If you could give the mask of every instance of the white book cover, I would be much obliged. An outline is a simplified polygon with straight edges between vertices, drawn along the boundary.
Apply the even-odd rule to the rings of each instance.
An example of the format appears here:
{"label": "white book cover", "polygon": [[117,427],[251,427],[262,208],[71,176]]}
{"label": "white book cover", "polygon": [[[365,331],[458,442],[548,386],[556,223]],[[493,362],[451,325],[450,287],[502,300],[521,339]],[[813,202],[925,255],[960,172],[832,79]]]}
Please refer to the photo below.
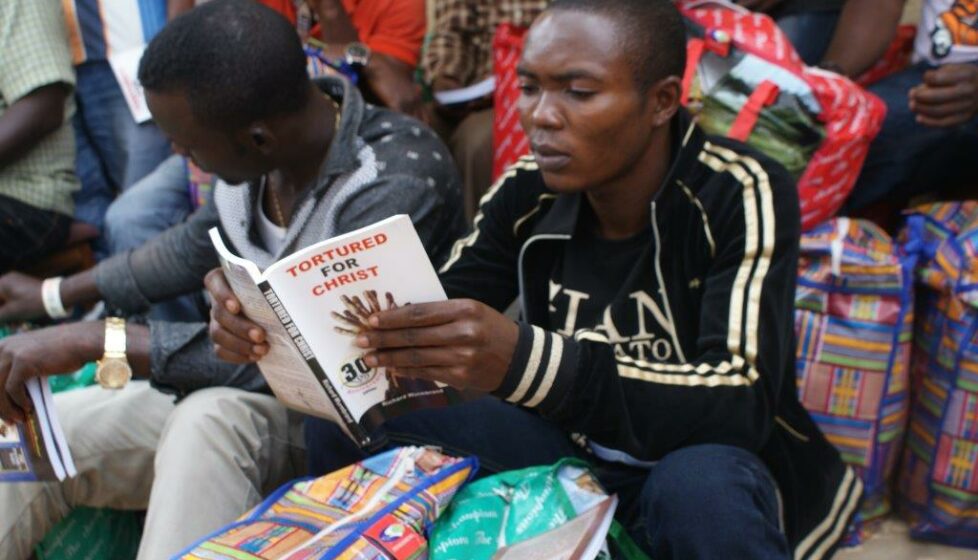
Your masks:
{"label": "white book cover", "polygon": [[144,90],[138,80],[138,69],[145,47],[141,46],[108,55],[108,61],[122,91],[128,107],[133,118],[138,125],[151,120],[152,116],[146,103]]}
{"label": "white book cover", "polygon": [[470,102],[491,95],[495,89],[496,81],[494,75],[484,80],[463,88],[442,91],[433,93],[435,100],[441,105],[450,105]]}
{"label": "white book cover", "polygon": [[270,352],[257,363],[277,398],[291,408],[337,422],[359,445],[369,444],[369,434],[389,417],[420,408],[446,405],[459,399],[456,391],[431,382],[391,376],[382,368],[368,368],[362,358],[366,351],[354,345],[355,336],[366,327],[366,319],[372,313],[411,304],[446,300],[445,293],[408,215],[397,215],[372,225],[311,246],[285,257],[261,272],[254,263],[236,256],[224,243],[216,227],[210,233],[233,291],[241,302],[246,316],[266,330]]}
{"label": "white book cover", "polygon": [[77,474],[63,431],[53,406],[53,398],[47,378],[32,378],[25,382],[29,397],[34,407],[26,422],[21,424],[10,424],[0,421],[0,482],[62,481]]}

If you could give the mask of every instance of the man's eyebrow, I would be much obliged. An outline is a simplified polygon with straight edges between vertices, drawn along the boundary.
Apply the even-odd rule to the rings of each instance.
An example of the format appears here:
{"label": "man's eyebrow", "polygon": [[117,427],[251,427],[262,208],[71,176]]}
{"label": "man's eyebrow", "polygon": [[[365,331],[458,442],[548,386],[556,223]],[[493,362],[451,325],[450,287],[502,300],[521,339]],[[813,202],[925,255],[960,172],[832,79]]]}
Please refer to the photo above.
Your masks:
{"label": "man's eyebrow", "polygon": [[[596,75],[594,73],[579,69],[574,69],[564,72],[548,76],[550,78],[555,81],[562,82],[569,82],[576,79],[584,79],[599,80],[600,78]],[[516,71],[517,75],[530,78],[538,78],[537,74],[529,70],[522,66],[517,66]]]}

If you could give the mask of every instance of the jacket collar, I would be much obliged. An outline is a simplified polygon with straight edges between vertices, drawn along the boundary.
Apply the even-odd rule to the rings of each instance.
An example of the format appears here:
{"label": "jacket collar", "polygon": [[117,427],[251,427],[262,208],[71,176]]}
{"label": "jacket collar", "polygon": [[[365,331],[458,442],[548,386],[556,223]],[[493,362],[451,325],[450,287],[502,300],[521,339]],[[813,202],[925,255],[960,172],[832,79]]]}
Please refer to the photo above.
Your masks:
{"label": "jacket collar", "polygon": [[[672,131],[672,148],[673,160],[664,180],[652,202],[665,202],[671,199],[673,194],[677,191],[677,181],[686,179],[694,167],[705,140],[705,133],[695,124],[687,111],[681,108],[670,124]],[[558,235],[571,236],[575,232],[584,195],[581,193],[558,195],[550,208],[537,222],[530,235]]]}
{"label": "jacket collar", "polygon": [[330,76],[324,76],[314,80],[314,84],[324,93],[340,103],[341,113],[339,127],[332,141],[326,158],[320,170],[318,185],[323,185],[328,182],[323,179],[355,170],[359,165],[357,154],[361,146],[357,140],[359,131],[364,118],[365,102],[357,89],[349,80]]}

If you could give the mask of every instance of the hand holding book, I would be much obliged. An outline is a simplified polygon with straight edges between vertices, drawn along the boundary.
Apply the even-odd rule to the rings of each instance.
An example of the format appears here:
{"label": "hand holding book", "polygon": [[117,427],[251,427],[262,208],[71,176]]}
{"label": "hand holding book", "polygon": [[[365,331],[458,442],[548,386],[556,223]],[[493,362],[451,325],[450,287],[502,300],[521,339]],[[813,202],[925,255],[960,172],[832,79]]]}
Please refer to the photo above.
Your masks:
{"label": "hand holding book", "polygon": [[420,377],[413,380],[398,376],[386,368],[373,366],[364,361],[365,351],[353,342],[371,330],[374,317],[445,299],[445,293],[408,216],[398,215],[361,229],[308,246],[272,264],[262,271],[252,262],[236,255],[226,246],[217,228],[209,232],[222,262],[222,269],[210,272],[205,282],[216,304],[212,307],[211,334],[219,358],[236,363],[256,363],[277,398],[291,408],[337,422],[360,445],[369,443],[372,432],[388,418],[420,408],[444,406],[460,398],[453,389]]}
{"label": "hand holding book", "polygon": [[356,345],[369,351],[363,359],[369,367],[384,367],[398,376],[431,380],[461,389],[491,392],[502,384],[517,344],[519,330],[515,323],[495,310],[477,301],[460,299],[412,305],[373,313],[366,322],[370,328],[358,334]]}
{"label": "hand holding book", "polygon": [[268,353],[267,334],[261,327],[243,314],[242,305],[232,290],[222,268],[216,268],[205,276],[205,285],[214,303],[211,310],[209,333],[215,347],[215,353],[222,360],[237,364],[254,363]]}

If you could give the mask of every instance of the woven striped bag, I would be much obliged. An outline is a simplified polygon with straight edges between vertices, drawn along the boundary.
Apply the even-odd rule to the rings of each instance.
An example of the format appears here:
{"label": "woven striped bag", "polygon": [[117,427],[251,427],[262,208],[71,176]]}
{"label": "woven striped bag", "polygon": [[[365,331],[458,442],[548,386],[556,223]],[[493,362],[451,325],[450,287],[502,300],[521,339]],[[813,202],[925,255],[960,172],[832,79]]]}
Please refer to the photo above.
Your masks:
{"label": "woven striped bag", "polygon": [[838,448],[844,461],[855,468],[865,486],[864,500],[850,527],[845,545],[859,544],[890,509],[889,483],[897,463],[909,406],[908,375],[913,316],[912,285],[912,257],[904,255],[886,233],[870,222],[840,218],[826,222],[803,235],[796,300],[797,366],[800,399],[828,439]]}
{"label": "woven striped bag", "polygon": [[477,469],[477,460],[451,458],[428,448],[404,447],[383,453],[322,477],[300,480],[284,486],[236,522],[203,539],[175,557],[187,560],[305,560],[309,559],[376,560],[413,560],[427,557],[426,531],[449,503],[456,492]]}
{"label": "woven striped bag", "polygon": [[902,509],[911,522],[911,536],[918,538],[978,549],[978,202],[927,205],[911,212],[903,237],[921,253],[921,266],[917,273],[919,313],[915,328],[915,343],[912,370],[914,395],[910,423],[898,487]]}

